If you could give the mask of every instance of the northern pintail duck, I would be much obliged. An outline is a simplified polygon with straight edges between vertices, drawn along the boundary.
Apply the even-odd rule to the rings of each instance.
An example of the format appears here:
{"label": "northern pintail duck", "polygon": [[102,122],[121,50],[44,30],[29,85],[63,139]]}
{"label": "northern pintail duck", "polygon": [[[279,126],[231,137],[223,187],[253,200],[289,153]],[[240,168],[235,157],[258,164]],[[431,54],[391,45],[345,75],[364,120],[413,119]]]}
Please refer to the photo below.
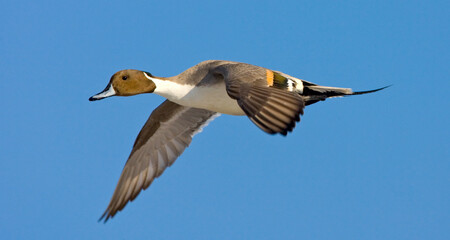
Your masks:
{"label": "northern pintail duck", "polygon": [[334,97],[364,94],[378,91],[387,87],[366,91],[354,92],[349,88],[341,88],[320,86],[304,80],[296,78],[281,72],[244,63],[216,60],[210,60],[199,63],[176,76],[167,78],[154,76],[148,72],[136,70],[123,70],[116,73],[112,76],[108,85],[102,92],[89,98],[90,102],[112,96],[129,96],[144,93],[155,93],[168,99],[154,110],[138,135],[108,207],[100,219],[108,220],[125,207],[128,202],[134,200],[139,193],[146,188],[170,166],[191,142],[193,136],[197,133],[213,119],[221,113],[232,115],[245,115],[258,127],[266,133],[285,135],[292,130],[299,121],[305,106]]}

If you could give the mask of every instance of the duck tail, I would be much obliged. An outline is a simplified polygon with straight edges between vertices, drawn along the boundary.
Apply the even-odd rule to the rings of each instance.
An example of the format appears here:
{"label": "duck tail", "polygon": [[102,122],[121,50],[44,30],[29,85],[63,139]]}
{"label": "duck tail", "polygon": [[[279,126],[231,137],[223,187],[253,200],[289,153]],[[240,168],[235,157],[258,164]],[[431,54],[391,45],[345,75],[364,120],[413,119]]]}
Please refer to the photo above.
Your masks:
{"label": "duck tail", "polygon": [[376,89],[364,91],[358,91],[354,92],[349,88],[344,88],[332,87],[322,86],[316,85],[305,81],[303,82],[304,86],[302,95],[305,101],[305,105],[309,105],[317,102],[326,100],[328,98],[347,96],[355,95],[359,95],[376,92],[384,89],[391,86],[391,85]]}

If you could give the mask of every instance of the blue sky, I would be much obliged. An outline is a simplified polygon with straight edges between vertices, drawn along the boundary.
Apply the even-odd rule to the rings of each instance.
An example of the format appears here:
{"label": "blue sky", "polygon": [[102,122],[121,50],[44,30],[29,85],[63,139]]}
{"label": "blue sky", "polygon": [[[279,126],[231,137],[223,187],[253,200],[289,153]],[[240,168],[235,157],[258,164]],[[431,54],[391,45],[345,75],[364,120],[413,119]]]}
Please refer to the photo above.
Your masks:
{"label": "blue sky", "polygon": [[[448,90],[450,86],[449,49],[449,1],[443,1],[171,1],[3,1],[0,19],[0,69],[2,73],[0,103],[0,192],[0,234],[3,239],[338,239],[450,239],[450,146]],[[323,85],[366,90],[393,84],[391,88],[374,94],[329,100],[307,107],[301,122],[288,137],[266,135],[244,117],[221,116],[209,125],[175,163],[143,193],[107,224],[96,222],[107,206],[135,138],[151,111],[163,101],[162,97],[149,94],[126,98],[118,97],[90,103],[87,98],[103,89],[114,72],[129,68],[145,70],[157,76],[172,76],[206,59],[223,59],[250,63],[276,70]]]}

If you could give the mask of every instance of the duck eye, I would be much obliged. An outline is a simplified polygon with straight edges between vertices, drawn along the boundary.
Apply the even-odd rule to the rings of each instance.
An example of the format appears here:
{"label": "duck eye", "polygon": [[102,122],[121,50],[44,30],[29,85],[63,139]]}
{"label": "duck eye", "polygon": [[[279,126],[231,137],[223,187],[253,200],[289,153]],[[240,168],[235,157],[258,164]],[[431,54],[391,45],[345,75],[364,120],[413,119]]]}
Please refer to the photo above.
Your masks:
{"label": "duck eye", "polygon": [[122,76],[122,80],[127,80],[128,78],[128,76]]}

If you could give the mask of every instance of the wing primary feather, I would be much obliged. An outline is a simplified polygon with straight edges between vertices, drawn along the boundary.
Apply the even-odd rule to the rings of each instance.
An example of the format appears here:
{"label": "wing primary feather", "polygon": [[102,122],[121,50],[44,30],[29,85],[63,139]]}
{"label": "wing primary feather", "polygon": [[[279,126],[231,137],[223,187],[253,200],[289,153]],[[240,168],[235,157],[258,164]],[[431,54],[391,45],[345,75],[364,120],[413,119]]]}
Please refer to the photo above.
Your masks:
{"label": "wing primary feather", "polygon": [[277,118],[271,113],[263,109],[256,115],[263,117],[277,126],[278,128],[283,129],[289,124],[282,121]]}
{"label": "wing primary feather", "polygon": [[[290,93],[285,93],[280,90],[276,90],[266,87],[265,89],[259,88],[253,89],[249,89],[245,97],[241,99],[238,99],[238,103],[250,119],[259,127],[264,131],[271,134],[278,133],[285,135],[289,132],[292,131],[295,126],[295,122],[299,121],[300,119],[299,115],[301,114],[304,105],[301,97]],[[284,99],[289,99],[289,101],[284,101]]]}

